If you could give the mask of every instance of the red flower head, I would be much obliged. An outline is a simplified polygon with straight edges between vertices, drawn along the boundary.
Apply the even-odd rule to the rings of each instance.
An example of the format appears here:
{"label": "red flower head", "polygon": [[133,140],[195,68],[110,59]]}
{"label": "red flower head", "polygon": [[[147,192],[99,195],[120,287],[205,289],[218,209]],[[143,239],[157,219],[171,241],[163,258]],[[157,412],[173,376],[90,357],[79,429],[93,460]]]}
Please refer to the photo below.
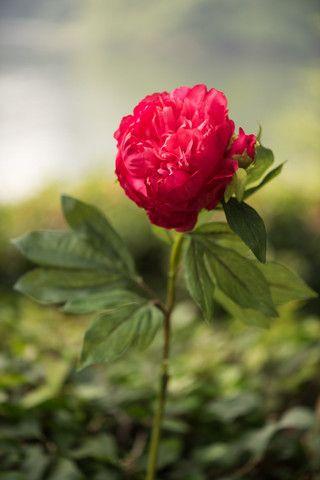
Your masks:
{"label": "red flower head", "polygon": [[241,128],[238,137],[234,139],[234,122],[228,117],[227,100],[223,93],[214,89],[207,90],[205,85],[200,84],[193,87],[181,87],[170,92],[156,93],[146,97],[135,107],[133,114],[123,118],[119,127],[114,135],[118,143],[118,152],[116,162],[116,174],[127,195],[139,206],[145,209],[152,223],[169,229],[173,228],[180,231],[192,230],[197,220],[198,214],[202,209],[212,210],[223,197],[225,189],[238,167],[238,163],[233,154],[240,155],[245,152],[253,159],[254,155],[255,135],[245,135]]}

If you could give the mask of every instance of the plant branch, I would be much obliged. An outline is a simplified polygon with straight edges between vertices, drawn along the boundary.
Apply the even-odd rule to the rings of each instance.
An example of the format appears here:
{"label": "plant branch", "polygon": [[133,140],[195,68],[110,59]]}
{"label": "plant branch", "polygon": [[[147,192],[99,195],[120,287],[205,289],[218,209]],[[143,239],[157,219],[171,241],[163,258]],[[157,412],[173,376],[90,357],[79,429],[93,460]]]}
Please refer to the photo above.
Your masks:
{"label": "plant branch", "polygon": [[163,330],[164,338],[163,351],[159,392],[158,395],[158,403],[154,417],[150,444],[146,480],[154,480],[156,472],[160,439],[161,429],[164,414],[169,378],[169,362],[171,322],[171,315],[175,302],[175,283],[180,259],[183,240],[183,235],[179,234],[176,237],[172,246],[170,258],[167,285],[167,295],[165,308],[166,310],[164,319]]}

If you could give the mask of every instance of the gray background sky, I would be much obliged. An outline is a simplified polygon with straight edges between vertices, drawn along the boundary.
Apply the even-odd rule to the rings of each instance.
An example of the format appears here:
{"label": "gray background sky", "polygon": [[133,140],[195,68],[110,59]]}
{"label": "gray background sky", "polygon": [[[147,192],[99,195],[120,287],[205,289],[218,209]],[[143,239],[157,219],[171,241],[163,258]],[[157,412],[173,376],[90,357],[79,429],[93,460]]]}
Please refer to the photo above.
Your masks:
{"label": "gray background sky", "polygon": [[320,173],[319,150],[319,107],[320,101],[319,44],[320,20],[319,2],[314,0],[163,0],[159,1],[89,0],[0,0],[0,56],[1,62],[0,85],[1,106],[0,121],[0,200],[13,201],[37,191],[46,181],[61,181],[77,179],[95,168],[101,168],[112,175],[115,149],[112,135],[123,115],[129,113],[140,98],[154,91],[171,89],[182,84],[205,83],[225,91],[228,96],[231,116],[249,131],[256,131],[259,122],[263,125],[265,143],[274,148],[278,161],[291,160],[283,181],[299,184],[302,178],[314,185]]}

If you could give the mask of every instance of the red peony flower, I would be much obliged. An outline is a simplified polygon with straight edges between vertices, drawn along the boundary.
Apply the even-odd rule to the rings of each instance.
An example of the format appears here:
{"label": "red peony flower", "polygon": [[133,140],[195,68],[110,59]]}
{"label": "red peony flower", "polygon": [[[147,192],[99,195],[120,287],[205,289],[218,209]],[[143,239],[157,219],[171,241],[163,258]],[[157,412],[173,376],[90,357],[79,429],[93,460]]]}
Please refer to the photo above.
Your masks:
{"label": "red peony flower", "polygon": [[133,114],[123,118],[114,136],[117,141],[118,151],[116,162],[116,174],[127,195],[139,206],[145,209],[152,223],[168,229],[173,228],[180,231],[191,230],[195,225],[199,212],[203,209],[212,210],[222,198],[226,187],[231,180],[238,167],[237,160],[232,157],[246,152],[253,160],[256,140],[255,135],[246,135],[241,128],[238,137],[234,138],[234,122],[228,117],[227,100],[223,93],[215,89],[207,90],[205,85],[200,84],[193,87],[181,87],[170,92],[156,93],[146,97],[135,107]]}

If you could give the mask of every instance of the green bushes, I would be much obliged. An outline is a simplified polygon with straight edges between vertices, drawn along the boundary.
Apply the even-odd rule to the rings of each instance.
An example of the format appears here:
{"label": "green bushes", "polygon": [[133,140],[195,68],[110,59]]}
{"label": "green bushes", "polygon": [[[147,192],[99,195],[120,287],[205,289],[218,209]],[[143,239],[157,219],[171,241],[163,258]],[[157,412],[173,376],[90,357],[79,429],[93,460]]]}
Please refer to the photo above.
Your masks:
{"label": "green bushes", "polygon": [[[160,459],[162,479],[218,479],[235,478],[270,479],[315,478],[319,460],[317,453],[319,438],[315,408],[319,393],[320,337],[320,323],[313,317],[296,320],[292,311],[285,311],[269,330],[258,329],[225,319],[214,326],[208,326],[198,320],[187,302],[180,302],[174,320],[174,334],[177,338],[172,356],[172,379]],[[150,421],[154,396],[153,379],[158,367],[160,339],[149,349],[146,363],[136,354],[107,368],[97,367],[76,373],[76,353],[79,349],[84,320],[41,308],[23,299],[12,306],[7,299],[6,315],[1,324],[2,350],[0,364],[1,404],[0,455],[1,460],[0,479],[104,479],[141,478],[145,463],[146,430]]]}
{"label": "green bushes", "polygon": [[[1,207],[0,256],[1,260],[0,337],[0,480],[142,479],[146,458],[146,446],[155,395],[154,377],[158,372],[161,338],[157,339],[144,358],[135,353],[108,367],[91,367],[77,374],[76,368],[84,327],[90,318],[64,315],[58,309],[42,308],[10,291],[13,281],[29,267],[9,244],[9,239],[34,228],[60,228],[59,193],[53,189],[38,198],[15,207]],[[213,326],[206,324],[188,300],[184,290],[180,289],[178,307],[175,312],[173,322],[172,378],[160,458],[160,478],[168,479],[205,480],[250,479],[269,480],[316,479],[320,472],[319,457],[319,391],[320,341],[319,300],[315,300],[307,312],[295,305],[282,309],[280,318],[273,321],[269,329],[263,330],[230,320],[222,310],[217,312]],[[158,290],[162,290],[162,280],[157,282],[154,272],[161,271],[166,260],[166,246],[152,237],[142,213],[117,196],[117,186],[111,184],[105,201],[105,186],[93,180],[72,192],[105,208],[112,202],[112,221],[127,239],[141,271]],[[270,203],[266,211],[275,259],[279,252],[302,273],[316,290],[318,276],[315,250],[316,216],[302,214],[304,205],[288,195],[281,216],[273,218]],[[292,225],[300,236],[293,239]],[[308,211],[316,211],[316,200]]]}

